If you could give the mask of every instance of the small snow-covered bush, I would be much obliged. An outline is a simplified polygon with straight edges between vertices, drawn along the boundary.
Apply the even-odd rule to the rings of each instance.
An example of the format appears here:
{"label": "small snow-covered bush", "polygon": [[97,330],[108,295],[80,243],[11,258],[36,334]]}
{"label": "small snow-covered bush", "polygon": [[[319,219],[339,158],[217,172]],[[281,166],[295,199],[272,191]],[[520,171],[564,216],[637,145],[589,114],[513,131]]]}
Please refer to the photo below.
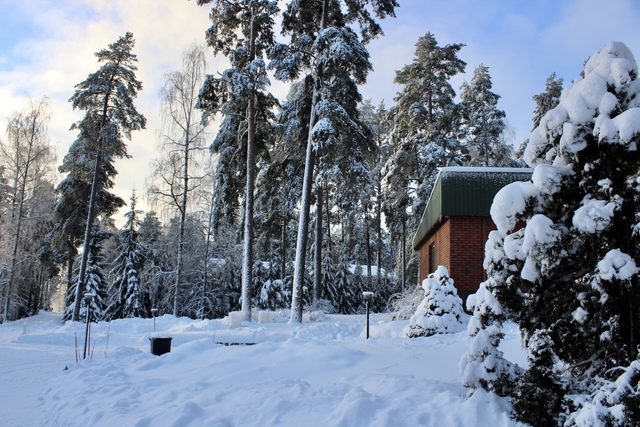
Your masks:
{"label": "small snow-covered bush", "polygon": [[410,338],[422,336],[430,336],[435,334],[460,332],[463,328],[462,320],[465,316],[462,305],[462,300],[458,297],[454,282],[449,276],[448,270],[443,266],[439,266],[435,272],[431,274],[423,281],[422,286],[425,292],[424,298],[411,318],[409,323],[404,330],[405,335]]}

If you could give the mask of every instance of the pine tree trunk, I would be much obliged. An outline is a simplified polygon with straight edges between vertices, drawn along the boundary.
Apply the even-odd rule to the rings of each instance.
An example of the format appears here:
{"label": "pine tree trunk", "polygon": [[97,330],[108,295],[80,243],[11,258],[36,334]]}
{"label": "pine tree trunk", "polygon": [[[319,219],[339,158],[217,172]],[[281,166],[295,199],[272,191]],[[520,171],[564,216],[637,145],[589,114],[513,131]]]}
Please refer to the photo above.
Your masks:
{"label": "pine tree trunk", "polygon": [[[310,203],[310,197],[315,156],[312,144],[311,131],[310,129],[307,147],[301,206],[300,213],[294,270],[292,297],[291,316],[290,322],[302,322],[302,306],[303,304],[302,291],[306,258],[307,244],[307,235],[309,219]],[[317,90],[314,88],[313,101],[314,105],[317,98]],[[312,105],[312,124],[315,119],[315,110]]]}
{"label": "pine tree trunk", "polygon": [[[75,302],[72,320],[75,321],[80,321],[80,309],[82,293],[84,286],[89,250],[89,243],[92,233],[92,228],[95,217],[95,203],[97,192],[100,157],[102,150],[102,138],[98,138],[98,147],[96,151],[96,155],[93,178],[87,219],[83,246],[83,250],[81,258],[80,272],[75,294]],[[105,116],[106,118],[106,104],[105,106]]]}
{"label": "pine tree trunk", "polygon": [[[251,292],[253,256],[254,195],[255,175],[255,149],[256,127],[255,94],[255,88],[252,86],[248,109],[248,128],[247,155],[246,200],[244,230],[243,260],[242,273],[242,285],[241,289],[242,303],[241,311],[245,320],[251,321]],[[255,5],[251,5],[250,51],[250,61],[254,61],[256,56],[255,11]]]}
{"label": "pine tree trunk", "polygon": [[[305,160],[305,169],[303,179],[303,183],[302,196],[299,220],[293,283],[291,313],[290,322],[302,322],[302,314],[303,302],[302,293],[304,277],[307,243],[307,235],[310,212],[310,201],[311,189],[313,182],[313,172],[315,160],[315,153],[313,147],[313,129],[316,119],[316,105],[318,101],[320,86],[320,77],[314,73],[314,88],[312,98],[309,128]],[[320,31],[324,31],[327,18],[328,8],[328,0],[323,0],[323,12]]]}
{"label": "pine tree trunk", "polygon": [[[326,228],[327,236],[327,245],[328,243],[327,249],[329,254],[331,254],[332,247],[331,242],[331,214],[330,203],[328,195],[328,191],[325,187],[324,193],[327,195],[324,197],[325,201],[326,218],[327,230]],[[326,184],[326,179],[325,182]]]}
{"label": "pine tree trunk", "polygon": [[381,268],[382,248],[382,228],[381,209],[382,211],[381,202],[381,198],[382,192],[381,183],[382,177],[380,172],[378,172],[378,194],[376,208],[376,223],[377,233],[376,252],[377,278],[377,289],[380,289],[381,285],[381,274],[382,266]]}
{"label": "pine tree trunk", "polygon": [[[82,289],[84,286],[91,237],[93,224],[96,214],[96,201],[98,186],[99,169],[102,150],[103,138],[99,135],[97,143],[96,154],[93,175],[89,205],[85,231],[79,276],[79,280],[76,288],[74,309],[72,319],[74,321],[80,321],[80,309],[82,294]],[[107,115],[112,87],[105,97],[101,120],[100,131],[104,128],[107,122]],[[109,81],[109,86],[112,86],[115,73]]]}
{"label": "pine tree trunk", "polygon": [[322,211],[323,203],[322,199],[323,195],[322,185],[317,185],[316,188],[317,193],[316,208],[316,229],[315,242],[314,265],[314,289],[313,304],[316,308],[320,298],[321,290],[321,278],[322,256]]}
{"label": "pine tree trunk", "polygon": [[282,222],[281,239],[281,276],[283,279],[286,275],[286,265],[287,233],[286,234],[287,228],[287,219],[283,216]]}
{"label": "pine tree trunk", "polygon": [[75,247],[69,238],[66,238],[66,244],[68,249],[67,272],[67,288],[65,294],[65,301],[69,293],[73,278],[73,271],[74,267],[75,259],[74,251]]}
{"label": "pine tree trunk", "polygon": [[403,219],[402,226],[402,231],[401,254],[401,291],[404,296],[406,279],[405,277],[406,261],[405,256],[406,258],[406,219]]}

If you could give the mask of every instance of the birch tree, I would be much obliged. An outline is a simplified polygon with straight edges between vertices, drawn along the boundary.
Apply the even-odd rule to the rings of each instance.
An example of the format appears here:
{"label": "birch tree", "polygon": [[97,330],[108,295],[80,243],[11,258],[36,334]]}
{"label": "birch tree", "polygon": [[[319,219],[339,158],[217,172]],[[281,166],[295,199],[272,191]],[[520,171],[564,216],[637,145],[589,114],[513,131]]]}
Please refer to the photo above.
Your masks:
{"label": "birch tree", "polygon": [[184,52],[182,70],[170,72],[164,76],[165,83],[161,91],[163,118],[161,157],[156,163],[153,175],[153,182],[149,189],[151,198],[164,204],[173,212],[177,211],[179,218],[179,233],[177,251],[177,263],[175,275],[173,314],[178,317],[180,306],[180,291],[183,280],[185,227],[189,197],[193,190],[198,187],[201,179],[198,161],[205,146],[206,120],[202,121],[196,108],[200,89],[204,81],[206,64],[205,53],[202,47],[193,45]]}
{"label": "birch tree", "polygon": [[4,293],[3,310],[3,322],[8,321],[11,313],[11,303],[16,285],[16,273],[20,255],[21,242],[25,233],[24,226],[30,215],[30,202],[40,186],[44,185],[52,163],[55,157],[53,148],[47,135],[48,127],[51,115],[47,98],[38,101],[30,99],[28,107],[24,111],[13,113],[9,121],[6,131],[7,142],[0,142],[0,158],[7,181],[6,188],[9,198],[9,208],[5,214],[9,217],[7,223],[3,228],[11,233],[4,238],[10,243],[8,258],[7,277],[3,289]]}

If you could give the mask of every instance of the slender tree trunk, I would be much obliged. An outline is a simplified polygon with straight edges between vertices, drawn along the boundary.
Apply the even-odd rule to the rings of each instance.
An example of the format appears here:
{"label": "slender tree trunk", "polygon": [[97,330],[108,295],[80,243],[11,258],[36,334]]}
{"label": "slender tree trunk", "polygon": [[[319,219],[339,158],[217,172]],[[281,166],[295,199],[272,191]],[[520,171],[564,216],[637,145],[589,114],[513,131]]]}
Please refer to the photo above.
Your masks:
{"label": "slender tree trunk", "polygon": [[67,237],[66,243],[68,251],[67,270],[67,288],[65,292],[65,301],[69,295],[72,281],[73,277],[73,272],[76,254],[75,256],[74,253],[75,247],[71,241]]}
{"label": "slender tree trunk", "polygon": [[[331,254],[332,247],[331,240],[331,214],[330,203],[328,194],[328,190],[325,184],[325,189],[323,192],[326,196],[324,197],[325,201],[326,218],[327,230],[326,228],[327,234],[327,245],[328,243],[327,249],[329,254]],[[325,182],[326,184],[326,179]]]}
{"label": "slender tree trunk", "polygon": [[[255,172],[255,149],[256,127],[255,87],[252,87],[249,101],[247,119],[248,120],[247,151],[246,204],[245,211],[243,256],[242,279],[242,286],[241,290],[242,298],[242,309],[244,320],[251,321],[251,287],[253,276],[252,268],[253,264],[254,198]],[[255,9],[255,5],[251,5],[250,50],[250,61],[254,61],[256,56]]]}
{"label": "slender tree trunk", "polygon": [[190,131],[190,115],[188,115],[186,120],[184,148],[183,153],[184,158],[183,169],[183,175],[182,180],[183,184],[180,211],[180,220],[177,262],[174,300],[173,311],[173,315],[177,317],[179,314],[179,292],[182,280],[184,265],[184,240],[186,224],[189,177],[189,160],[190,140],[191,136]]}
{"label": "slender tree trunk", "polygon": [[403,296],[405,291],[405,286],[406,278],[405,280],[406,258],[406,219],[403,219],[402,226],[402,231],[401,254],[401,289]]}
{"label": "slender tree trunk", "polygon": [[[376,243],[377,259],[376,257],[377,273],[377,288],[380,289],[381,287],[381,272],[382,268],[381,264],[382,252],[382,223],[381,214],[382,208],[381,204],[382,194],[382,174],[380,169],[378,172],[377,190],[376,213],[377,242]],[[381,142],[378,135],[378,144],[379,148],[378,155],[378,163],[381,164],[381,152],[380,148]]]}
{"label": "slender tree trunk", "polygon": [[209,261],[213,255],[212,244],[212,240],[215,240],[214,231],[214,210],[215,188],[215,180],[213,180],[214,184],[214,187],[211,192],[211,197],[208,216],[207,227],[205,251],[203,285],[200,318],[204,319],[204,306],[205,292],[208,285],[209,276],[208,272],[209,266]]}
{"label": "slender tree trunk", "polygon": [[95,203],[97,192],[98,182],[99,166],[102,149],[102,138],[98,138],[98,147],[96,151],[96,155],[93,178],[87,220],[86,224],[83,248],[81,259],[80,272],[75,294],[75,302],[72,320],[75,321],[80,321],[80,309],[81,301],[85,280],[86,270],[88,259],[90,240],[92,233],[92,228],[95,217]]}
{"label": "slender tree trunk", "polygon": [[[307,235],[309,219],[310,201],[311,186],[315,156],[311,140],[311,130],[307,147],[301,206],[298,228],[298,234],[296,248],[296,255],[294,269],[292,300],[291,317],[290,321],[295,322],[302,322],[302,308],[303,304],[302,291],[306,258],[307,240]],[[315,114],[313,106],[312,109],[312,119],[315,119]],[[314,104],[317,96],[315,88],[314,90]]]}
{"label": "slender tree trunk", "polygon": [[281,276],[283,279],[286,275],[286,253],[287,245],[286,247],[287,241],[287,219],[283,216],[282,222],[281,239]]}
{"label": "slender tree trunk", "polygon": [[[83,246],[78,284],[76,289],[74,309],[72,319],[74,321],[80,321],[80,309],[82,294],[82,290],[84,287],[88,256],[90,249],[90,242],[93,224],[96,214],[96,201],[98,186],[99,169],[101,157],[103,140],[102,136],[98,136],[91,191]],[[100,129],[100,133],[107,123],[107,113],[112,89],[106,94],[103,108]],[[109,81],[109,86],[112,86],[115,73]]]}
{"label": "slender tree trunk", "polygon": [[322,209],[323,205],[322,196],[323,198],[322,184],[316,186],[317,195],[316,206],[316,229],[315,242],[314,265],[314,290],[313,303],[314,307],[317,307],[321,292],[321,283],[322,251]]}
{"label": "slender tree trunk", "polygon": [[13,246],[12,251],[12,255],[7,284],[4,304],[3,323],[7,323],[12,290],[12,286],[15,274],[15,270],[17,261],[17,255],[22,219],[23,201],[21,197],[19,204],[16,227],[15,229]]}
{"label": "slender tree trunk", "polygon": [[[310,201],[311,189],[313,182],[313,172],[315,160],[315,153],[313,147],[313,129],[316,119],[316,105],[318,101],[320,86],[320,76],[314,73],[314,88],[312,98],[310,119],[305,160],[305,169],[303,179],[303,184],[301,205],[299,219],[298,232],[294,270],[291,312],[290,322],[302,322],[303,300],[302,291],[303,287],[307,244],[307,235],[310,212]],[[328,0],[323,0],[323,13],[320,27],[320,31],[324,30],[326,25],[328,10]]]}

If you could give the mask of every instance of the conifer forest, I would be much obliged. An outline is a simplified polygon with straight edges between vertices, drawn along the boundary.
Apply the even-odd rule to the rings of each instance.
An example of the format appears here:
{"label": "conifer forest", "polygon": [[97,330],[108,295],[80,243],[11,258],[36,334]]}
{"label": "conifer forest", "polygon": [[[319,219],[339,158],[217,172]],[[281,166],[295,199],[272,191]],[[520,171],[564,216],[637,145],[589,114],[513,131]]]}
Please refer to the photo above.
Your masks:
{"label": "conifer forest", "polygon": [[[407,338],[457,331],[468,316],[472,345],[460,363],[464,387],[511,397],[516,419],[532,425],[588,425],[593,412],[604,425],[633,425],[640,420],[639,310],[640,160],[640,81],[634,56],[623,42],[610,42],[584,61],[583,70],[570,84],[552,72],[533,97],[530,138],[517,142],[494,89],[490,66],[467,64],[464,40],[442,44],[431,31],[409,42],[415,47],[412,61],[397,65],[393,82],[399,89],[394,99],[375,104],[359,92],[373,68],[367,46],[382,36],[385,21],[394,19],[400,0],[196,0],[196,5],[211,18],[202,40],[184,47],[180,67],[165,74],[156,111],[142,111],[136,101],[143,88],[135,34],[128,31],[105,46],[96,46],[94,71],[69,89],[69,103],[80,119],[68,124],[76,137],[60,159],[47,131],[55,112],[44,94],[14,108],[0,141],[0,295],[3,323],[35,315],[41,310],[62,310],[67,321],[107,321],[167,314],[195,319],[217,319],[239,311],[246,322],[260,309],[285,313],[291,323],[302,322],[304,313],[364,314],[363,291],[377,295],[367,307],[375,312],[405,312]],[[411,243],[441,167],[532,168],[532,181],[509,184],[496,195],[490,215],[498,228],[490,233],[485,252],[486,279],[466,303],[457,298],[453,278],[443,266],[423,283],[418,283],[419,258]],[[129,158],[131,136],[147,127],[147,115],[160,114],[161,126],[156,131],[157,156],[150,160],[144,183],[124,198],[114,192],[118,160]],[[508,362],[498,349],[506,321],[516,323],[529,359],[527,368]],[[229,68],[208,70],[207,55],[223,58]],[[288,88],[285,97],[272,92],[275,82]],[[432,316],[449,316],[444,324]]]}

